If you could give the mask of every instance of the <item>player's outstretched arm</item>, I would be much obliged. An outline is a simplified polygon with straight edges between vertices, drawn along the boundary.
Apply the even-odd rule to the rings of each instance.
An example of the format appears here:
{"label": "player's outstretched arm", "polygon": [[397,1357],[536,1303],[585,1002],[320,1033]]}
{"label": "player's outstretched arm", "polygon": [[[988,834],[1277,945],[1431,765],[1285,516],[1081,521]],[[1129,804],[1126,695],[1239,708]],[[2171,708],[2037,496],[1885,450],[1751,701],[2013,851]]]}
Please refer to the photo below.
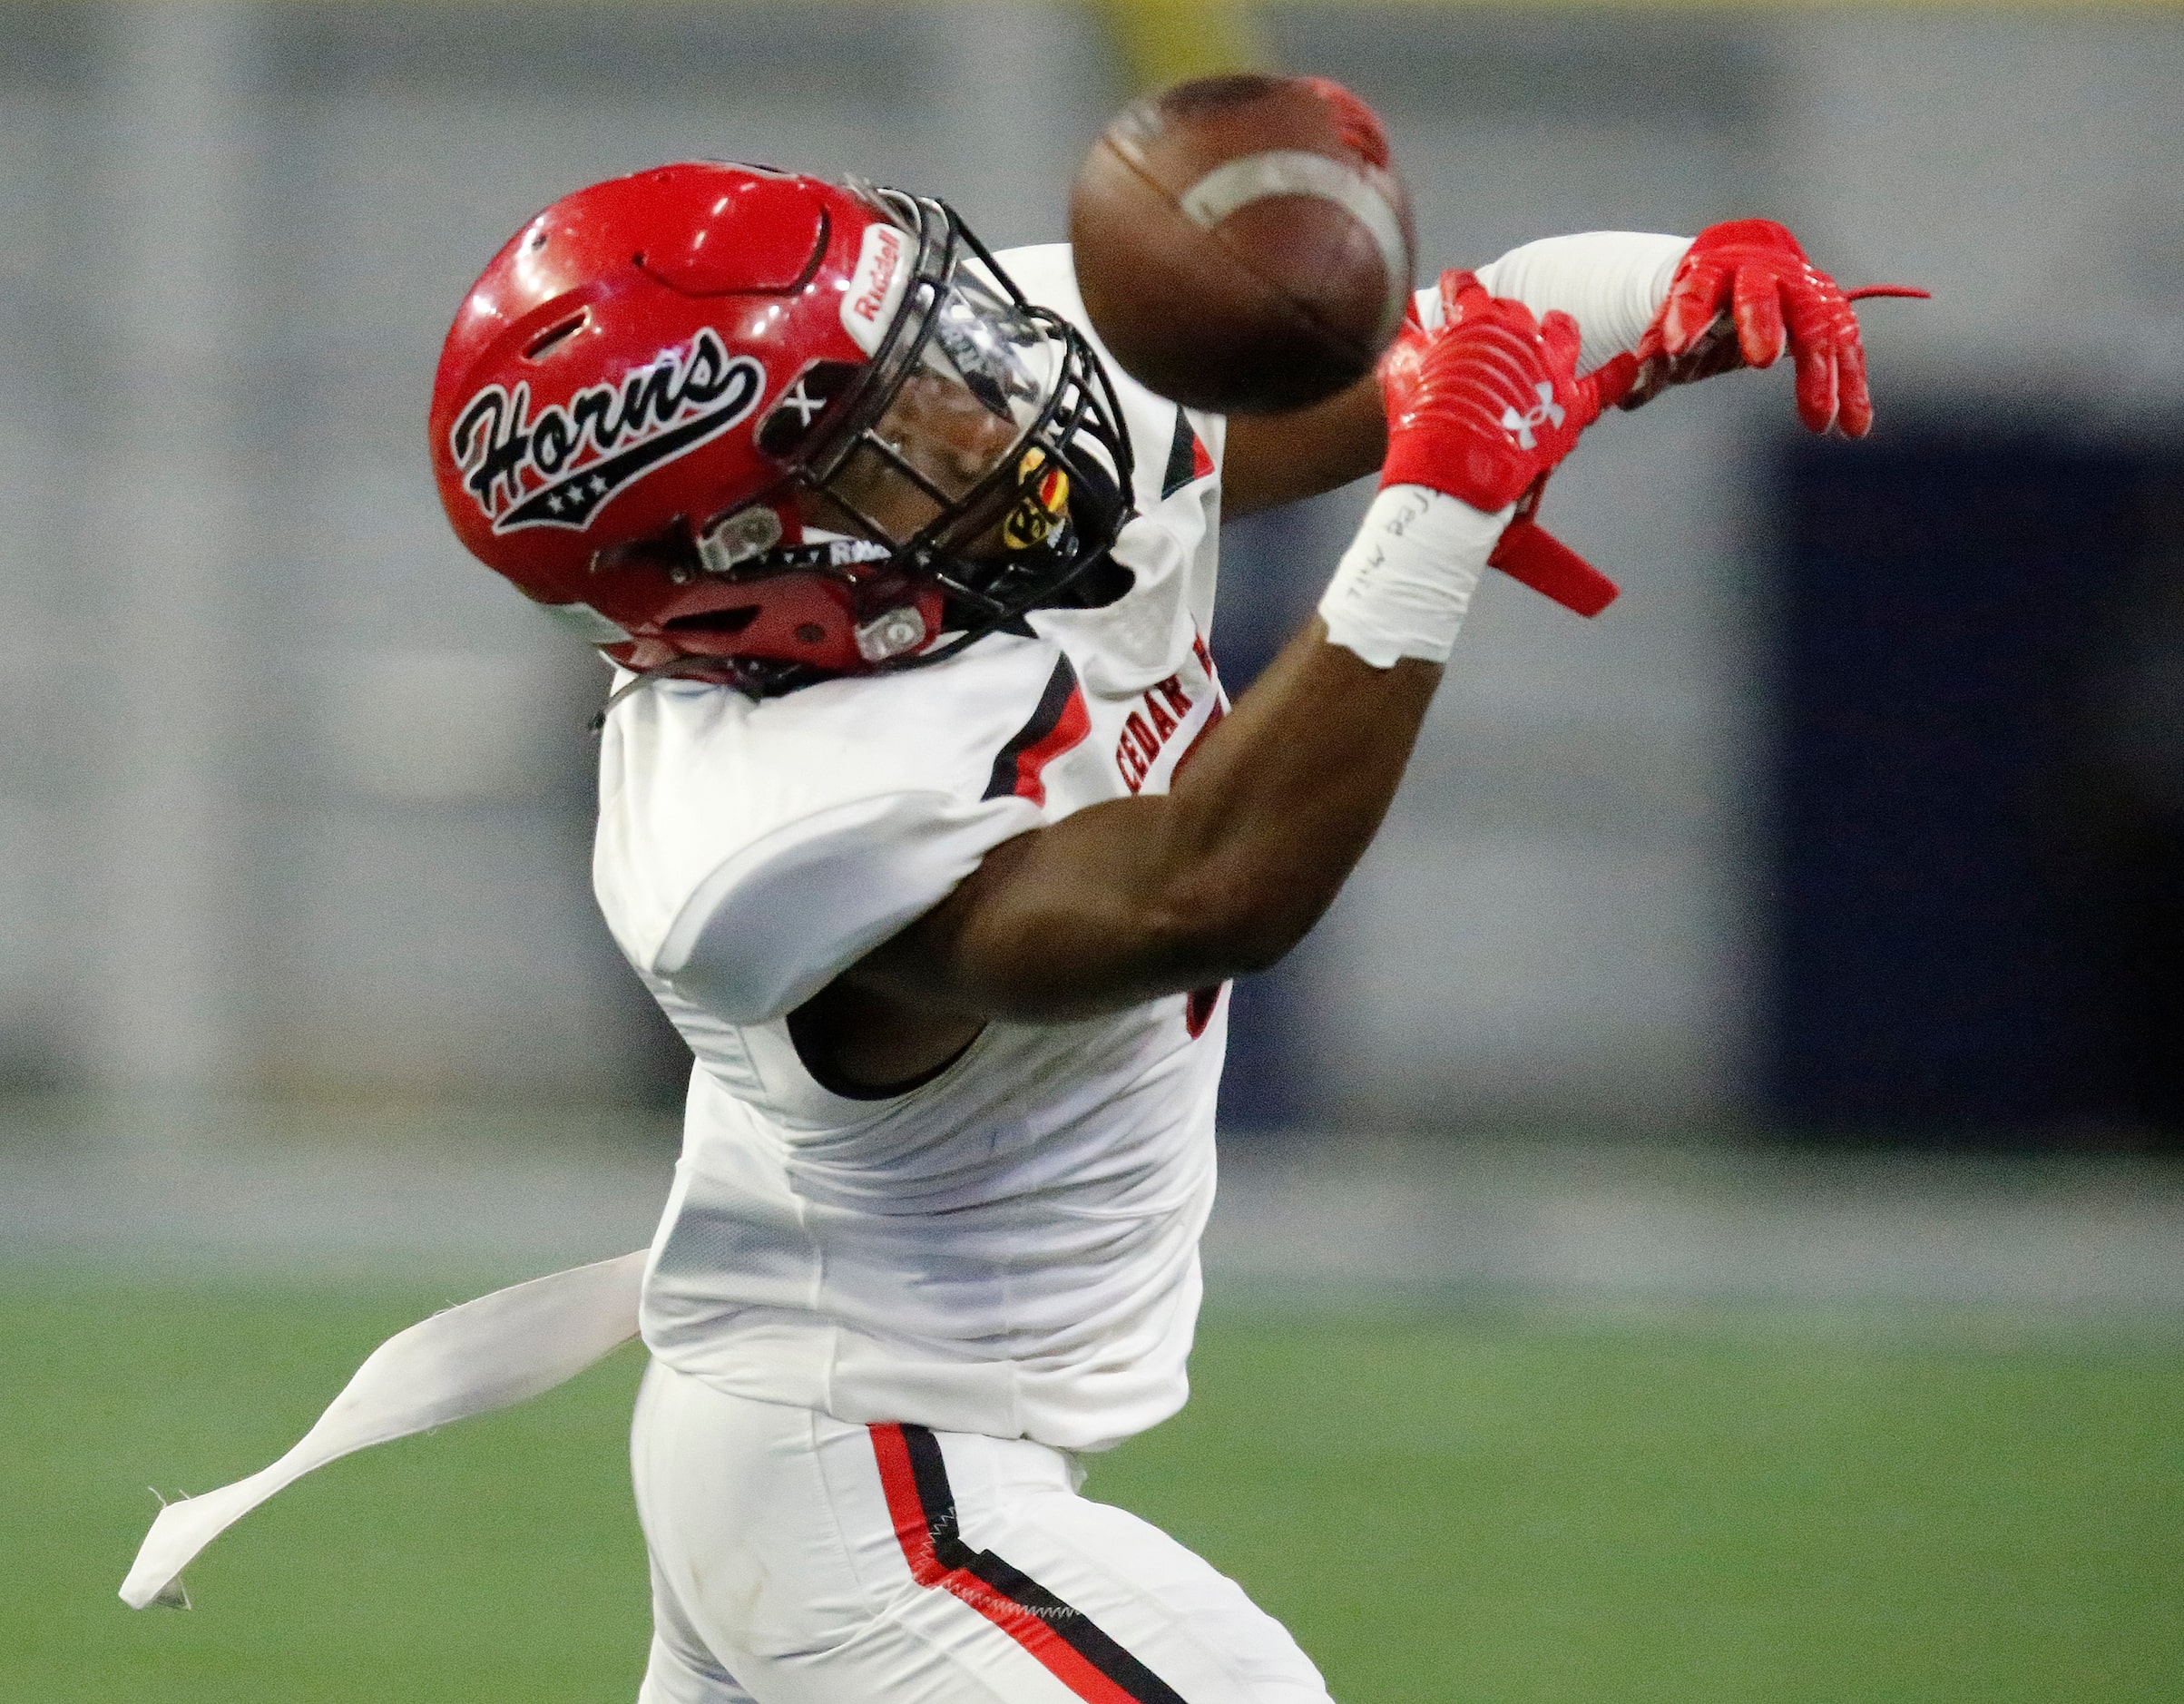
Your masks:
{"label": "player's outstretched arm", "polygon": [[[1579,372],[1591,372],[1621,352],[1634,351],[1665,300],[1671,279],[1691,242],[1688,238],[1622,231],[1601,231],[1539,240],[1507,252],[1476,274],[1489,293],[1519,300],[1539,317],[1558,309],[1576,319],[1581,334]],[[1371,376],[1311,408],[1277,416],[1232,416],[1228,422],[1223,469],[1223,512],[1232,516],[1320,494],[1376,470],[1386,450],[1386,423],[1378,383]],[[1435,293],[1423,290],[1417,304],[1432,316]]]}
{"label": "player's outstretched arm", "polygon": [[1564,315],[1538,325],[1520,304],[1491,299],[1468,275],[1450,275],[1445,325],[1406,333],[1381,366],[1391,441],[1382,491],[1314,619],[1205,741],[1168,794],[1097,805],[997,847],[950,898],[847,974],[851,984],[913,1011],[1033,1022],[1072,1019],[1203,985],[1274,963],[1317,921],[1380,825],[1476,582],[1521,494],[1565,454],[1599,410],[1595,388],[1573,376],[1579,333]]}
{"label": "player's outstretched arm", "polygon": [[[1874,416],[1855,303],[1872,297],[1924,297],[1927,291],[1881,284],[1846,290],[1810,262],[1793,233],[1774,220],[1745,220],[1713,225],[1694,239],[1607,230],[1541,240],[1511,250],[1480,272],[1492,292],[1522,300],[1536,313],[1568,310],[1584,333],[1579,370],[1599,372],[1604,401],[1634,409],[1667,389],[1748,367],[1767,367],[1786,353],[1795,368],[1798,414],[1810,430],[1863,436]],[[1379,387],[1369,377],[1313,407],[1287,415],[1229,418],[1223,470],[1224,510],[1232,516],[1317,495],[1373,472],[1386,448]]]}
{"label": "player's outstretched arm", "polygon": [[1378,669],[1328,641],[1317,619],[1295,638],[1200,748],[1168,795],[1109,801],[997,847],[950,898],[849,974],[850,979],[916,1005],[968,1016],[1040,1022],[1086,1016],[1265,967],[1280,958],[1317,921],[1380,825],[1442,671],[1439,665],[1412,658]]}

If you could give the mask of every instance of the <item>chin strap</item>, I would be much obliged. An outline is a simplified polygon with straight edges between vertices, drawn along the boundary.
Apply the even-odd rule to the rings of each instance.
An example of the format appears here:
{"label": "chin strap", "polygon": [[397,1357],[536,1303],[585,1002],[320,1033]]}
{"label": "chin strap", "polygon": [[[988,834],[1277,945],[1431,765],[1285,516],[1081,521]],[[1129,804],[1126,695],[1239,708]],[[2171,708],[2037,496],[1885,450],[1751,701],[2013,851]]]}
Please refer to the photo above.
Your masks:
{"label": "chin strap", "polygon": [[623,700],[657,680],[676,678],[704,679],[715,684],[733,684],[734,663],[723,659],[697,655],[686,655],[633,672],[632,677],[617,688],[586,726],[594,736],[602,732],[609,713]]}

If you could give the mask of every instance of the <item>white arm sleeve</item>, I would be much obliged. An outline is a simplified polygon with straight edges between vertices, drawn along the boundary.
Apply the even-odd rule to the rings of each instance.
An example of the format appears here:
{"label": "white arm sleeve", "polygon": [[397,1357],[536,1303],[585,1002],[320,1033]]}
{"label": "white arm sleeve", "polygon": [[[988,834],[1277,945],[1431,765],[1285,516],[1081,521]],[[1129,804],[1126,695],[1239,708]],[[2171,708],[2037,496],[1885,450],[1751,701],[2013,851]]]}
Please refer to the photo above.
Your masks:
{"label": "white arm sleeve", "polygon": [[739,850],[713,871],[682,906],[661,946],[652,968],[687,1000],[728,1023],[750,1025],[773,1020],[798,1006],[846,968],[948,896],[995,845],[1039,825],[1037,808],[1014,797],[974,802],[923,791],[895,793],[839,805],[784,826]]}
{"label": "white arm sleeve", "polygon": [[[1475,272],[1490,293],[1520,300],[1537,316],[1558,308],[1573,316],[1582,332],[1579,371],[1589,373],[1617,354],[1633,349],[1666,298],[1670,282],[1692,240],[1685,237],[1616,231],[1601,231],[1543,239],[1516,248]],[[1417,292],[1418,308],[1427,326],[1438,323],[1440,305],[1437,285]]]}

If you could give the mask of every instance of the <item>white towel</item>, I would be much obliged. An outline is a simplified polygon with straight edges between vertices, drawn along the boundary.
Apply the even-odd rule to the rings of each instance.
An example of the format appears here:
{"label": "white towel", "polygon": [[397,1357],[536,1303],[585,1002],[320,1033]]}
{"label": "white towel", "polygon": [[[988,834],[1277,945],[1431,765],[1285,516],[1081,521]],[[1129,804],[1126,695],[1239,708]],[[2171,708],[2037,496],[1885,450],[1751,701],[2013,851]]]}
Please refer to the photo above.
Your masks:
{"label": "white towel", "polygon": [[637,1334],[639,1292],[647,1251],[641,1251],[531,1280],[457,1306],[403,1330],[376,1349],[305,1436],[281,1458],[255,1474],[207,1493],[169,1504],[159,1513],[119,1593],[124,1602],[138,1610],[156,1601],[187,1608],[180,1576],[189,1562],[225,1528],[303,1474],[354,1451],[520,1403],[563,1383]]}

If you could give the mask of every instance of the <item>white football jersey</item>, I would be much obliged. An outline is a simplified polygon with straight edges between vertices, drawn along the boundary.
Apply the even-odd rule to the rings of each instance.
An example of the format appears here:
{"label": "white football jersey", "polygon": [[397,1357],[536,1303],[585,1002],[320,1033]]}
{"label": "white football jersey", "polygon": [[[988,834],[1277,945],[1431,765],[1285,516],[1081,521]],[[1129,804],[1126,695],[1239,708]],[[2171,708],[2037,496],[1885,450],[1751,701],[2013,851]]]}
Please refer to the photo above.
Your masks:
{"label": "white football jersey", "polygon": [[[922,1086],[886,1099],[847,1098],[813,1081],[787,1033],[786,1015],[848,965],[939,901],[999,842],[1100,800],[1160,790],[1225,708],[1210,655],[1224,422],[1155,397],[1109,362],[1135,455],[1137,514],[1114,546],[1134,585],[1106,608],[1034,612],[1031,637],[996,634],[930,670],[824,683],[762,702],[691,681],[657,681],[614,710],[603,736],[594,888],[615,938],[696,1053],[678,1176],[646,1268],[641,1330],[654,1356],[733,1395],[809,1407],[853,1423],[901,1422],[1082,1450],[1117,1443],[1180,1408],[1200,1293],[1197,1244],[1214,1191],[1213,1117],[1227,1017],[1219,990],[1153,1001],[1109,1017],[1054,1026],[990,1024],[963,1055]],[[1487,288],[1578,318],[1589,367],[1639,340],[1689,243],[1680,238],[1607,231],[1530,243],[1479,270]],[[1023,290],[1092,336],[1064,245],[1010,250],[1003,262]]]}
{"label": "white football jersey", "polygon": [[[883,1099],[849,1098],[814,1081],[788,1035],[786,1015],[845,968],[940,900],[999,842],[1103,799],[1165,790],[1179,764],[1225,710],[1209,648],[1217,565],[1222,422],[1153,397],[1110,364],[1134,454],[1137,509],[1112,552],[1135,583],[1106,608],[1035,612],[1030,637],[994,634],[935,668],[817,685],[759,702],[719,687],[661,679],[617,706],[603,730],[594,889],[617,941],[696,1054],[680,1166],[645,1276],[641,1330],[654,1356],[731,1394],[817,1409],[849,1422],[904,1422],[1082,1450],[1111,1445],[1180,1408],[1200,1292],[1197,1245],[1214,1195],[1213,1119],[1226,1024],[1220,991],[1159,999],[1108,1017],[1043,1026],[990,1023],[965,1053],[921,1087]],[[1002,261],[1026,294],[1089,332],[1065,245],[1011,250]]]}

